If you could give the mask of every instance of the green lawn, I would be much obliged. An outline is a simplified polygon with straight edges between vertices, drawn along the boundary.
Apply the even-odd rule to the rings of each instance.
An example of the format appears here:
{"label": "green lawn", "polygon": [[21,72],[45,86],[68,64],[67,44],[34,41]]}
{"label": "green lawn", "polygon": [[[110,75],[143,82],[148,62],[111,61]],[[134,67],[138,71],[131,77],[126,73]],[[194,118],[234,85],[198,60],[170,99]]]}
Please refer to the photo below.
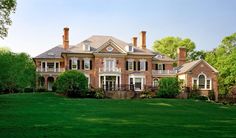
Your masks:
{"label": "green lawn", "polygon": [[23,137],[21,138],[30,137],[34,138],[51,137],[114,137],[166,137],[185,137],[187,138],[192,137],[200,138],[204,137],[208,138],[225,137],[236,137],[236,106],[228,106],[198,101],[189,100],[167,99],[128,100],[116,100],[104,99],[100,100],[92,99],[69,99],[64,97],[58,96],[53,93],[31,93],[27,94],[20,94],[0,95],[0,138],[8,138],[12,137],[16,138]]}

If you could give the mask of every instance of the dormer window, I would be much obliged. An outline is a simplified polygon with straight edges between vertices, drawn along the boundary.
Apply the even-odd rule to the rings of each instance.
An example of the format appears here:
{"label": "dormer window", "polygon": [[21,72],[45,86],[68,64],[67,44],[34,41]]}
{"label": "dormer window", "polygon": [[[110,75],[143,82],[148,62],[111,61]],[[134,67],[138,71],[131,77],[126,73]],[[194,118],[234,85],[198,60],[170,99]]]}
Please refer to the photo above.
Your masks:
{"label": "dormer window", "polygon": [[129,52],[133,52],[134,50],[133,46],[131,45],[127,45],[126,47],[126,51]]}
{"label": "dormer window", "polygon": [[90,41],[84,41],[83,44],[83,50],[86,51],[90,51]]}

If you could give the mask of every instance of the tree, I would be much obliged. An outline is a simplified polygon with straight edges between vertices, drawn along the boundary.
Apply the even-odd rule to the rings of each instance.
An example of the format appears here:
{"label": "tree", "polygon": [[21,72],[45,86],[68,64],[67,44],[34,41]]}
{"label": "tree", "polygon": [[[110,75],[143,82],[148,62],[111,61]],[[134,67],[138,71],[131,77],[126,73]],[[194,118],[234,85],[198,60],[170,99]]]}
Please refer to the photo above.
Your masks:
{"label": "tree", "polygon": [[205,58],[207,62],[214,66],[219,72],[219,75],[218,79],[219,83],[219,87],[220,93],[225,94],[226,94],[230,91],[231,87],[235,86],[236,84],[236,41],[236,33],[226,37],[223,39],[218,47],[212,51],[207,53]]}
{"label": "tree", "polygon": [[177,58],[177,48],[181,47],[185,47],[187,52],[188,57],[189,55],[189,53],[193,51],[195,48],[195,43],[193,42],[188,38],[182,39],[178,37],[167,37],[163,38],[164,39],[154,41],[153,47],[154,51],[163,53],[172,58],[175,59]]}
{"label": "tree", "polygon": [[60,93],[63,93],[69,97],[81,97],[85,96],[88,91],[88,81],[85,75],[79,71],[71,70],[63,73],[58,77],[54,85],[55,85],[56,91]]}
{"label": "tree", "polygon": [[35,86],[35,66],[33,61],[30,57],[30,56],[25,53],[23,53],[17,54],[9,51],[3,50],[4,51],[0,51],[0,76],[0,90],[3,91],[7,92],[24,91],[25,88],[27,87],[31,87],[31,88]]}
{"label": "tree", "polygon": [[16,0],[0,0],[0,36],[2,39],[7,36],[8,32],[8,27],[12,24],[12,20],[10,18],[11,13],[14,13],[16,8]]}
{"label": "tree", "polygon": [[173,98],[177,96],[179,94],[180,88],[179,82],[177,78],[162,78],[159,83],[159,91],[158,89],[157,95],[158,97],[167,98]]}
{"label": "tree", "polygon": [[190,52],[189,56],[189,60],[192,61],[200,59],[205,59],[206,55],[207,52],[206,52],[202,50],[198,51],[194,51]]}

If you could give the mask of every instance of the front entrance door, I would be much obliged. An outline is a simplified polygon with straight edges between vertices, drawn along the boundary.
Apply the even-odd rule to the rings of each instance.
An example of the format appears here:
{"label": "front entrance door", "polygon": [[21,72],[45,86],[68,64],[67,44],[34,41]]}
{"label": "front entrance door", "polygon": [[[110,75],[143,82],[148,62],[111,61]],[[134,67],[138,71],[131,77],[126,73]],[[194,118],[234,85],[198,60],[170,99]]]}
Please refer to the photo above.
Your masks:
{"label": "front entrance door", "polygon": [[106,76],[106,83],[105,84],[106,88],[105,86],[106,90],[107,91],[114,91],[116,87],[116,76]]}

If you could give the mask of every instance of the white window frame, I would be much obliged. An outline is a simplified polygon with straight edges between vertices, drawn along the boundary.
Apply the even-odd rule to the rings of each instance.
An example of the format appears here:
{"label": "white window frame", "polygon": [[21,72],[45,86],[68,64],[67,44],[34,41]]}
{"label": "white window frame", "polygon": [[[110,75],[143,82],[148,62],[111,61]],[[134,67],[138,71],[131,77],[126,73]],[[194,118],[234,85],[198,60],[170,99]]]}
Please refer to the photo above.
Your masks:
{"label": "white window frame", "polygon": [[158,66],[158,70],[164,70],[163,65],[163,63],[159,63]]}
{"label": "white window frame", "polygon": [[73,70],[77,70],[77,65],[78,67],[77,62],[78,58],[71,58],[71,69]]}
{"label": "white window frame", "polygon": [[[154,78],[153,81],[153,87],[158,87],[159,85],[159,79],[158,78]],[[157,82],[157,86],[155,86],[155,81],[156,79],[158,83]]]}
{"label": "white window frame", "polygon": [[[90,70],[90,65],[91,67],[90,62],[90,58],[84,58],[84,70]],[[88,68],[87,69],[86,64],[88,64]]]}
{"label": "white window frame", "polygon": [[[140,62],[140,71],[146,71],[146,60],[145,59],[141,59]],[[143,69],[141,65],[143,64]]]}
{"label": "white window frame", "polygon": [[[212,90],[212,79],[211,78],[207,78],[207,77],[204,73],[200,73],[197,78],[192,78],[192,88],[194,85],[194,80],[198,81],[197,82],[197,86],[196,86],[198,90],[199,88],[199,77],[200,75],[204,75],[205,77],[205,87],[200,89],[201,90]],[[207,88],[207,81],[210,81],[210,88]]]}
{"label": "white window frame", "polygon": [[86,51],[90,51],[90,45],[88,44],[83,44],[83,50]]}
{"label": "white window frame", "polygon": [[[143,91],[144,90],[144,86],[146,83],[145,76],[142,76],[130,75],[128,81],[129,85],[131,85],[130,82],[130,78],[134,79],[133,80],[134,90],[137,91]],[[136,80],[135,82],[136,78],[139,79],[141,79],[141,89],[137,89],[135,88]]]}
{"label": "white window frame", "polygon": [[[128,70],[133,71],[134,69],[134,59],[128,59]],[[129,65],[131,64],[131,69]]]}

